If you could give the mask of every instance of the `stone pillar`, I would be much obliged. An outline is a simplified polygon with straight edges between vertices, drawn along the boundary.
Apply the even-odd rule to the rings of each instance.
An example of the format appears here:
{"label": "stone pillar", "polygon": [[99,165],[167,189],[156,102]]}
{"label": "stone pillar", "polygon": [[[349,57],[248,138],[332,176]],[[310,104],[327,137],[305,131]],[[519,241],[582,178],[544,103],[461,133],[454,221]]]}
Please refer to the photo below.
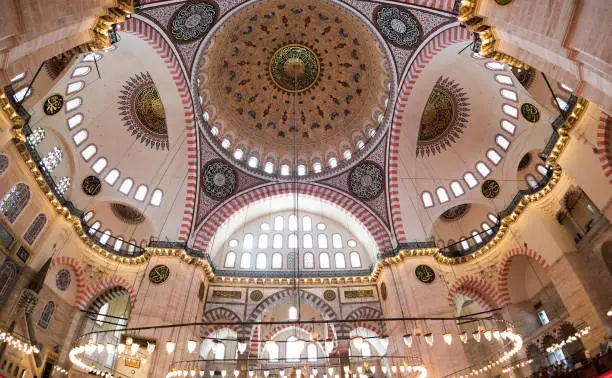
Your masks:
{"label": "stone pillar", "polygon": [[[128,323],[128,328],[166,325],[184,323],[191,323],[201,321],[203,302],[198,295],[201,283],[206,282],[202,268],[196,265],[186,263],[175,257],[153,257],[150,261],[139,290],[135,305]],[[174,362],[199,359],[200,346],[199,327],[191,327],[157,329],[135,332],[140,336],[155,339],[157,344],[156,349],[150,358],[142,372],[138,371],[136,377],[164,378]],[[161,284],[152,283],[149,277],[149,273],[152,268],[162,264],[168,266],[170,270],[169,278]],[[190,339],[197,341],[196,349],[192,354],[188,353],[186,341]],[[166,344],[168,340],[176,341],[175,351],[169,355],[166,351]],[[198,363],[184,364],[179,365],[181,369],[189,370]]]}

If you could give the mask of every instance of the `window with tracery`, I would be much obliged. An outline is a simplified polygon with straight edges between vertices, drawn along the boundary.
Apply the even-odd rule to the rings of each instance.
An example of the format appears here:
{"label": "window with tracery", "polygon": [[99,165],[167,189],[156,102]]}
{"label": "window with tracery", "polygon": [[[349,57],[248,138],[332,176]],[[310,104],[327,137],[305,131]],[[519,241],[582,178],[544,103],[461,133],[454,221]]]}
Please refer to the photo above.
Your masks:
{"label": "window with tracery", "polygon": [[0,210],[7,218],[10,223],[14,223],[17,218],[21,213],[28,203],[30,198],[30,190],[28,186],[22,183],[18,183],[4,196],[0,205]]}
{"label": "window with tracery", "polygon": [[53,301],[49,301],[45,306],[43,310],[40,318],[38,322],[38,326],[43,329],[47,329],[49,326],[51,322],[56,306],[54,302]]}
{"label": "window with tracery", "polygon": [[63,150],[59,147],[55,146],[42,160],[44,166],[47,172],[51,173],[61,162],[63,158]]}
{"label": "window with tracery", "polygon": [[46,224],[47,218],[45,214],[41,213],[42,214],[38,214],[30,226],[29,226],[24,235],[24,240],[30,245],[32,245],[38,237],[40,233]]}

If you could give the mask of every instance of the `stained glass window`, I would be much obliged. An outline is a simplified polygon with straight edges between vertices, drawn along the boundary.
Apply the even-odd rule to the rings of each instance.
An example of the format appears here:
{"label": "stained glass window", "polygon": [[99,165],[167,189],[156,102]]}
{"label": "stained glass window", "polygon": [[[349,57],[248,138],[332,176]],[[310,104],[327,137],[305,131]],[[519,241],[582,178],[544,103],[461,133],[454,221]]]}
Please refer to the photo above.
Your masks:
{"label": "stained glass window", "polygon": [[55,304],[53,301],[49,301],[45,306],[37,325],[43,329],[47,329],[49,326],[55,310]]}
{"label": "stained glass window", "polygon": [[24,235],[24,240],[31,246],[37,238],[47,222],[47,218],[45,214],[41,213],[42,214],[38,214],[32,223],[27,230]]}
{"label": "stained glass window", "polygon": [[63,152],[61,148],[55,146],[42,160],[44,166],[46,170],[50,173],[60,164],[63,158]]}
{"label": "stained glass window", "polygon": [[9,160],[7,156],[3,154],[0,154],[0,175],[2,175],[7,169],[9,164]]}
{"label": "stained glass window", "polygon": [[69,271],[65,269],[61,269],[57,272],[56,277],[56,285],[59,290],[63,291],[67,290],[70,285],[71,281],[71,275]]}
{"label": "stained glass window", "polygon": [[0,204],[0,209],[5,216],[6,216],[10,223],[14,223],[17,218],[23,210],[27,205],[29,201],[30,197],[30,190],[27,185],[22,183],[18,183],[5,195]]}

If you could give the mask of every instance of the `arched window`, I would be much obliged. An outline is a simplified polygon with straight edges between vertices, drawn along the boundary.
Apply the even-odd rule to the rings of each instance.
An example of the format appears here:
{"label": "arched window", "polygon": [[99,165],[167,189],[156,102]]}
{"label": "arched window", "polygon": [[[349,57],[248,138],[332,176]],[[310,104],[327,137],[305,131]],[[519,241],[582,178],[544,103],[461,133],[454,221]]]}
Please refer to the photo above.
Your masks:
{"label": "arched window", "polygon": [[320,253],[319,258],[319,267],[323,269],[328,269],[330,268],[330,264],[329,255],[326,253]]}
{"label": "arched window", "polygon": [[526,176],[526,181],[530,188],[537,188],[538,184],[538,183],[534,176],[530,174],[529,174],[527,175]]}
{"label": "arched window", "polygon": [[347,160],[351,159],[352,155],[351,151],[350,150],[346,150],[343,152],[343,156],[345,160]]}
{"label": "arched window", "polygon": [[564,90],[568,92],[572,93],[574,90],[568,86],[562,83],[559,83],[559,86]]}
{"label": "arched window", "polygon": [[494,165],[498,165],[502,158],[497,151],[493,150],[494,149],[489,149],[487,152],[487,157]]}
{"label": "arched window", "polygon": [[497,74],[496,76],[495,74],[495,79],[498,83],[506,85],[512,85],[513,83],[511,78],[509,77],[511,76],[501,74]]}
{"label": "arched window", "polygon": [[114,250],[117,251],[119,251],[121,248],[123,244],[123,239],[122,237],[118,237],[115,242],[114,246]]}
{"label": "arched window", "polygon": [[25,183],[19,183],[14,185],[10,191],[4,196],[0,205],[0,209],[7,218],[10,223],[14,223],[17,218],[25,208],[29,202],[30,196],[30,189]]}
{"label": "arched window", "polygon": [[481,226],[483,230],[487,232],[487,234],[491,235],[493,232],[493,231],[487,222],[483,222]]}
{"label": "arched window", "polygon": [[463,250],[465,250],[469,249],[469,243],[465,238],[461,238],[460,240],[461,242],[461,246]]}
{"label": "arched window", "polygon": [[251,255],[248,253],[243,253],[241,257],[240,266],[241,269],[249,269],[251,266]]}
{"label": "arched window", "polygon": [[482,239],[480,235],[477,231],[473,231],[472,233],[472,237],[476,244],[478,244],[482,243]]}
{"label": "arched window", "polygon": [[21,80],[21,79],[25,78],[26,74],[26,72],[22,72],[11,78],[11,83],[14,83]]}
{"label": "arched window", "polygon": [[318,234],[318,248],[321,249],[326,249],[328,248],[327,235],[323,234]]}
{"label": "arched window", "polygon": [[335,234],[332,235],[332,242],[333,248],[338,249],[342,248],[343,244],[342,243],[342,238],[340,234],[335,233]]}
{"label": "arched window", "polygon": [[103,157],[101,157],[96,160],[96,162],[92,165],[92,169],[98,174],[102,172],[107,165],[108,164],[107,160]]}
{"label": "arched window", "polygon": [[231,145],[231,143],[229,139],[225,138],[224,137],[221,143],[221,146],[225,149],[229,149],[229,148]]}
{"label": "arched window", "polygon": [[160,206],[162,201],[163,195],[163,193],[161,189],[157,189],[153,191],[150,201],[150,204],[154,206]]}
{"label": "arched window", "polygon": [[214,351],[214,359],[217,360],[221,360],[225,359],[225,355],[226,347],[224,343],[222,342],[217,342]]}
{"label": "arched window", "polygon": [[512,117],[516,119],[518,119],[518,109],[512,105],[504,104],[502,107],[503,112],[507,115]]}
{"label": "arched window", "polygon": [[307,171],[306,166],[303,164],[299,164],[296,169],[297,173],[298,176],[302,176],[306,175]]}
{"label": "arched window", "polygon": [[507,150],[508,149],[510,145],[510,141],[506,138],[503,136],[498,134],[495,139],[496,144],[502,148],[503,150]]}
{"label": "arched window", "polygon": [[543,176],[547,176],[549,172],[549,171],[544,165],[540,164],[539,163],[536,167],[537,172],[541,174]]}
{"label": "arched window", "polygon": [[234,252],[231,252],[227,253],[224,265],[225,268],[234,268],[235,265],[236,255]]}
{"label": "arched window", "polygon": [[56,306],[54,302],[53,301],[49,301],[45,306],[39,319],[38,324],[39,327],[46,330],[49,326],[51,322]]}
{"label": "arched window", "polygon": [[101,226],[101,222],[97,221],[89,228],[89,233],[90,235],[94,235],[99,229]]}
{"label": "arched window", "polygon": [[492,70],[501,71],[499,70],[504,70],[506,66],[505,65],[505,64],[498,62],[487,62],[485,65],[486,68]]}
{"label": "arched window", "polygon": [[362,343],[361,352],[361,356],[364,357],[371,357],[371,348],[369,342],[365,341]]}
{"label": "arched window", "polygon": [[358,252],[351,252],[349,256],[352,269],[353,268],[361,268],[361,263],[360,256]]}
{"label": "arched window", "polygon": [[88,137],[88,133],[87,130],[82,129],[73,135],[73,140],[76,145],[77,146],[81,145]]}
{"label": "arched window", "polygon": [[282,164],[280,167],[280,174],[283,176],[288,176],[290,173],[290,169],[289,165],[285,164]]}
{"label": "arched window", "polygon": [[265,269],[267,264],[267,259],[265,253],[258,253],[256,257],[256,269]]}
{"label": "arched window", "polygon": [[283,238],[282,234],[275,234],[273,238],[273,248],[276,249],[281,249],[283,244]]}
{"label": "arched window", "polygon": [[292,249],[297,248],[298,243],[297,242],[297,237],[295,233],[293,233],[288,235],[288,248]]}
{"label": "arched window", "polygon": [[67,122],[68,122],[68,125],[69,129],[72,129],[79,125],[82,121],[83,119],[83,115],[81,114],[75,114],[75,115],[69,118]]}
{"label": "arched window", "polygon": [[41,213],[36,216],[36,217],[32,223],[28,228],[24,235],[24,240],[30,245],[32,245],[38,237],[40,233],[46,224],[47,218],[45,214]]}
{"label": "arched window", "polygon": [[258,158],[254,156],[250,156],[248,160],[248,165],[253,168],[256,168],[258,166],[259,162],[258,163]]}
{"label": "arched window", "polygon": [[466,182],[468,186],[468,187],[473,188],[476,186],[477,186],[478,182],[476,178],[471,172],[466,172],[463,177]]}
{"label": "arched window", "polygon": [[244,152],[243,150],[238,148],[238,149],[235,150],[233,155],[235,159],[240,160],[244,157]]}
{"label": "arched window", "polygon": [[317,362],[318,357],[317,352],[317,348],[315,344],[313,343],[309,343],[307,349],[307,353],[308,361],[315,362]]}
{"label": "arched window", "polygon": [[100,308],[97,315],[96,316],[96,320],[95,320],[98,325],[103,325],[103,323],[108,312],[109,308],[109,304],[110,303],[106,302]]}
{"label": "arched window", "polygon": [[484,163],[482,162],[478,162],[476,165],[476,169],[483,178],[486,178],[491,172],[490,168]]}
{"label": "arched window", "polygon": [[85,161],[88,161],[96,154],[97,150],[96,146],[92,144],[91,144],[81,151],[81,154]]}
{"label": "arched window", "polygon": [[282,231],[284,227],[284,220],[282,216],[276,216],[274,220],[274,230],[277,231]]}
{"label": "arched window", "polygon": [[433,206],[433,199],[430,193],[428,192],[423,192],[421,196],[422,197],[422,201],[425,208],[428,208]]}
{"label": "arched window", "polygon": [[291,320],[297,320],[298,318],[298,311],[296,307],[292,306],[291,306],[288,311],[288,319]]}
{"label": "arched window", "polygon": [[313,242],[312,235],[310,234],[304,234],[303,237],[303,248],[304,248],[308,249],[313,248]]}
{"label": "arched window", "polygon": [[272,268],[275,269],[281,269],[282,267],[282,254],[280,253],[274,253],[272,256]]}
{"label": "arched window", "polygon": [[488,214],[488,219],[492,222],[494,223],[492,224],[497,224],[498,222],[498,218],[495,214],[491,213]]}
{"label": "arched window", "polygon": [[268,354],[268,359],[273,362],[274,362],[278,361],[279,355],[279,346],[275,343],[273,344],[267,345],[266,347]]}
{"label": "arched window", "polygon": [[31,95],[32,92],[27,86],[20,89],[16,92],[15,92],[13,96],[15,101],[19,103],[20,102]]}
{"label": "arched window", "polygon": [[312,229],[312,220],[310,216],[304,216],[302,219],[302,225],[303,231],[311,231]]}
{"label": "arched window", "polygon": [[314,267],[314,254],[309,252],[306,252],[303,257],[304,261],[303,264],[305,269],[313,269]]}
{"label": "arched window", "polygon": [[449,201],[449,197],[447,191],[443,188],[441,187],[436,189],[436,193],[437,197],[441,204]]}
{"label": "arched window", "polygon": [[44,166],[47,172],[51,173],[54,169],[58,167],[61,162],[63,158],[63,151],[60,147],[55,146],[42,160]]}
{"label": "arched window", "polygon": [[133,180],[129,178],[125,178],[127,179],[124,179],[120,187],[119,186],[119,191],[123,194],[128,195],[133,185]]}
{"label": "arched window", "polygon": [[108,241],[109,240],[111,235],[111,231],[110,230],[106,230],[101,236],[99,240],[100,244],[105,245]]}
{"label": "arched window", "polygon": [[[564,111],[568,110],[569,107],[567,102],[562,98],[557,96],[556,98],[557,102],[558,103],[560,108]],[[554,99],[553,102],[555,107],[557,106],[555,102],[554,104]]]}
{"label": "arched window", "polygon": [[246,250],[250,250],[253,248],[253,244],[254,240],[253,236],[254,235],[249,233],[244,236],[243,243],[243,249]]}
{"label": "arched window", "polygon": [[[362,149],[365,147],[365,144],[363,140],[358,140],[356,144],[357,149],[361,150]],[[386,102],[388,100],[387,98]]]}
{"label": "arched window", "polygon": [[9,259],[6,259],[0,266],[0,298],[5,299],[13,288],[16,281],[19,268],[19,264]]}
{"label": "arched window", "polygon": [[87,222],[93,218],[95,214],[93,211],[89,211],[85,213],[83,219],[86,223]]}
{"label": "arched window", "polygon": [[293,214],[291,214],[288,219],[288,225],[289,231],[296,231],[298,228],[297,216]]}
{"label": "arched window", "polygon": [[320,162],[316,162],[312,165],[314,173],[320,173],[322,169],[322,164]]}
{"label": "arched window", "polygon": [[78,77],[87,75],[91,70],[92,69],[88,66],[80,66],[75,69],[72,75],[72,77]]}
{"label": "arched window", "polygon": [[501,122],[501,125],[502,129],[509,133],[509,134],[514,135],[516,128],[516,127],[514,124],[507,120],[503,119]]}
{"label": "arched window", "polygon": [[69,112],[78,108],[81,106],[82,102],[81,98],[77,98],[74,98],[66,102],[65,107],[65,111],[68,112]]}
{"label": "arched window", "polygon": [[461,185],[458,181],[453,181],[452,183],[451,181],[450,187],[455,197],[458,197],[464,194],[464,191]]}
{"label": "arched window", "polygon": [[146,196],[148,191],[148,187],[146,185],[142,184],[137,188],[134,198],[137,200],[143,202]]}
{"label": "arched window", "polygon": [[[37,127],[26,137],[29,144],[33,147],[35,147],[43,141],[46,135],[46,133],[44,129],[40,127]],[[6,155],[1,155],[4,156]]]}
{"label": "arched window", "polygon": [[266,234],[261,234],[258,239],[258,248],[260,249],[264,249],[268,248],[268,235]]}
{"label": "arched window", "polygon": [[345,257],[343,253],[337,252],[334,257],[335,259],[335,265],[336,269],[342,269],[346,268],[346,266]]}
{"label": "arched window", "polygon": [[298,362],[300,358],[300,351],[295,344],[296,344],[297,340],[296,336],[291,336],[286,339],[286,352],[285,350],[286,361],[291,362]]}
{"label": "arched window", "polygon": [[264,166],[264,170],[266,173],[270,173],[270,174],[274,172],[274,164],[271,162],[266,162]]}
{"label": "arched window", "polygon": [[515,91],[507,89],[501,89],[501,91],[500,91],[503,98],[516,102],[518,99],[517,94]]}

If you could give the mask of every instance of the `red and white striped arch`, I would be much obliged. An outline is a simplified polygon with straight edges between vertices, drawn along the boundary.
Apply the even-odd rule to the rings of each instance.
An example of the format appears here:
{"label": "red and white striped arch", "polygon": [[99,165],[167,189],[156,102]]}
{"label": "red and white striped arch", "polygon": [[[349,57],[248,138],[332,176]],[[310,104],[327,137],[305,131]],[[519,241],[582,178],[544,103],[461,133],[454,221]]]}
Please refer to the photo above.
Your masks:
{"label": "red and white striped arch", "polygon": [[181,68],[180,62],[169,44],[161,33],[141,19],[133,17],[126,20],[121,26],[122,31],[139,36],[143,40],[147,42],[158,54],[165,63],[177,87],[183,106],[187,148],[187,176],[186,181],[187,189],[185,201],[185,205],[181,224],[178,234],[178,240],[184,242],[188,239],[193,219],[196,198],[197,176],[197,141],[194,108],[189,89],[189,83],[186,76]]}
{"label": "red and white striped arch", "polygon": [[499,296],[501,306],[506,306],[512,304],[508,286],[509,273],[513,256],[522,255],[529,256],[541,265],[545,271],[548,271],[550,267],[545,258],[532,249],[526,248],[515,248],[510,250],[501,260],[498,274],[497,285]]}
{"label": "red and white striped arch", "polygon": [[457,25],[442,31],[434,37],[421,49],[408,67],[396,101],[391,128],[388,165],[389,198],[393,225],[398,242],[407,242],[401,215],[400,203],[399,174],[398,170],[399,166],[399,142],[404,113],[407,108],[408,102],[417,81],[428,63],[439,53],[445,48],[454,44],[468,41],[471,37],[470,33],[466,28],[462,28]]}
{"label": "red and white striped arch", "polygon": [[435,9],[448,12],[452,12],[455,2],[456,1],[462,1],[460,0],[396,0],[392,2],[407,4],[412,4]]}
{"label": "red and white striped arch", "polygon": [[51,265],[52,267],[61,266],[69,266],[73,271],[75,276],[76,284],[76,294],[77,298],[83,295],[85,287],[85,281],[84,272],[79,261],[73,257],[65,256],[60,256],[53,259]]}
{"label": "red and white striped arch", "polygon": [[457,294],[460,294],[468,297],[480,305],[481,308],[485,311],[491,310],[499,306],[499,296],[498,292],[493,285],[483,278],[475,276],[467,275],[456,280],[450,288],[448,296],[448,302],[450,307],[455,310],[454,300]]}
{"label": "red and white striped arch", "polygon": [[242,209],[252,205],[259,201],[278,196],[290,195],[296,192],[300,195],[309,196],[322,200],[342,210],[351,215],[367,229],[381,252],[393,248],[390,235],[383,223],[362,204],[343,193],[333,189],[309,183],[277,183],[270,185],[259,187],[236,196],[213,211],[201,223],[198,227],[195,235],[194,246],[202,251],[207,252],[211,241],[219,227],[236,213]]}
{"label": "red and white striped arch", "polygon": [[85,310],[93,300],[107,290],[119,286],[124,288],[128,292],[131,306],[134,305],[136,298],[136,294],[131,284],[125,278],[115,275],[112,277],[107,277],[92,284],[83,290],[83,292],[77,295],[76,302],[77,307],[82,310]]}
{"label": "red and white striped arch", "polygon": [[612,118],[604,112],[601,112],[597,129],[596,136],[597,137],[596,142],[597,148],[600,155],[600,162],[605,175],[611,185],[612,183],[612,145],[611,147],[612,139]]}

